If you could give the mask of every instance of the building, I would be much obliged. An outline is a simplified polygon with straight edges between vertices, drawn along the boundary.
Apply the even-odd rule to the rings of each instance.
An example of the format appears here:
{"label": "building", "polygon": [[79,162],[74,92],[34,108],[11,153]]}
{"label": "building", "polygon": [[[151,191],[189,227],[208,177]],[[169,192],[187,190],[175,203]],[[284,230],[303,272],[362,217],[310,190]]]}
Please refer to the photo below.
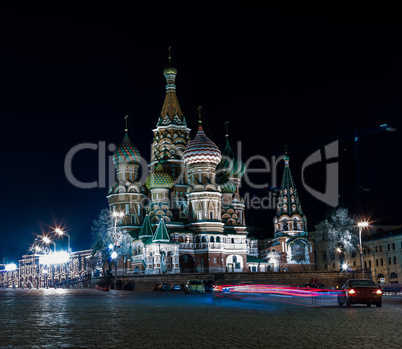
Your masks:
{"label": "building", "polygon": [[[371,226],[368,230],[362,233],[362,258],[364,270],[378,283],[393,284],[402,283],[402,229],[399,227],[381,227]],[[346,254],[335,251],[330,251],[327,237],[326,235],[314,233],[316,260],[316,268],[320,271],[324,270],[337,271],[341,270],[343,264],[347,265],[347,269],[353,271],[361,270],[360,259],[360,252],[358,248],[351,252]]]}
{"label": "building", "polygon": [[127,118],[124,138],[115,151],[113,159],[116,168],[117,180],[109,189],[107,197],[111,211],[125,213],[120,225],[132,236],[131,257],[125,266],[128,273],[160,274],[165,273],[196,272],[227,272],[265,271],[268,263],[258,258],[257,240],[248,237],[244,213],[245,205],[239,191],[240,182],[245,170],[245,165],[241,160],[236,158],[226,134],[226,141],[223,153],[205,133],[202,124],[201,106],[199,110],[199,125],[196,135],[191,141],[191,131],[188,127],[176,94],[176,83],[177,69],[173,67],[169,56],[169,66],[162,71],[166,79],[166,95],[154,130],[151,154],[151,161],[148,165],[149,173],[144,183],[140,180],[139,171],[141,166],[144,174],[144,163],[138,150],[128,136]]}
{"label": "building", "polygon": [[44,253],[42,254],[34,253],[23,255],[16,270],[8,271],[4,270],[0,271],[0,287],[28,287],[41,288],[49,286],[67,286],[67,277],[70,284],[77,281],[81,281],[89,277],[92,269],[91,262],[92,250],[86,250],[68,253]]}
{"label": "building", "polygon": [[284,160],[285,163],[281,186],[278,198],[278,202],[276,214],[274,218],[274,238],[260,241],[260,257],[269,263],[269,268],[274,271],[309,271],[314,270],[314,259],[313,240],[308,237],[307,228],[307,220],[303,212],[297,190],[291,174],[289,163],[289,156],[285,153]]}

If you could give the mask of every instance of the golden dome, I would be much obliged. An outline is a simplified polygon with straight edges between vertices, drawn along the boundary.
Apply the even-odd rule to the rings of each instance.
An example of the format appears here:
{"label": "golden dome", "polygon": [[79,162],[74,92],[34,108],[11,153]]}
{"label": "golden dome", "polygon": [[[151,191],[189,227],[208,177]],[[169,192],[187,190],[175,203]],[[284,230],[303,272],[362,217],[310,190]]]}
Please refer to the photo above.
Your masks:
{"label": "golden dome", "polygon": [[177,75],[177,69],[173,67],[166,67],[163,71],[163,73],[165,76],[168,75]]}

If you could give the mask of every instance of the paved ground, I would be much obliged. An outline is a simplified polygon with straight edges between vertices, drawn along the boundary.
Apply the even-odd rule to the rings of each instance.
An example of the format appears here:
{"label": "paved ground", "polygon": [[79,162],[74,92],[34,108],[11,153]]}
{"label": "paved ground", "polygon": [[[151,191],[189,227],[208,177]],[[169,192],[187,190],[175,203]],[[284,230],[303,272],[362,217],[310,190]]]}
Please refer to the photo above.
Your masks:
{"label": "paved ground", "polygon": [[94,290],[56,289],[40,290],[0,289],[0,348],[209,348],[348,348],[402,348],[401,331],[402,307],[401,298],[384,298],[383,308],[359,306],[339,307],[330,299],[323,304],[313,304],[308,301],[296,302],[291,299],[279,299],[258,303],[239,301],[229,301],[213,304],[211,295],[192,295],[152,292],[115,291],[105,292]]}

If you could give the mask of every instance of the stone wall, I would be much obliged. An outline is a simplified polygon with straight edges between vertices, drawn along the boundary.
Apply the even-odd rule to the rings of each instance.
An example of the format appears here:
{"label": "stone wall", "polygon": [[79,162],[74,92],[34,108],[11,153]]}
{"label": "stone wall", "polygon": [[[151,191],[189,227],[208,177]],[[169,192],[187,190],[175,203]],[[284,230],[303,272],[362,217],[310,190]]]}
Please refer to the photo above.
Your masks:
{"label": "stone wall", "polygon": [[[139,291],[153,291],[156,284],[164,283],[169,284],[176,283],[184,285],[190,279],[210,279],[214,280],[216,284],[233,284],[243,282],[258,284],[288,285],[293,286],[299,286],[305,283],[311,283],[315,280],[316,283],[323,284],[327,289],[335,288],[342,285],[346,280],[354,278],[361,278],[361,273],[333,272],[254,272],[250,273],[241,272],[239,273],[199,273],[148,275],[140,275],[134,276],[132,275],[118,276],[118,288],[122,288],[126,284],[130,283],[134,285],[134,290]],[[105,282],[103,278],[92,278],[92,287]],[[111,287],[113,287],[113,280],[110,281]]]}

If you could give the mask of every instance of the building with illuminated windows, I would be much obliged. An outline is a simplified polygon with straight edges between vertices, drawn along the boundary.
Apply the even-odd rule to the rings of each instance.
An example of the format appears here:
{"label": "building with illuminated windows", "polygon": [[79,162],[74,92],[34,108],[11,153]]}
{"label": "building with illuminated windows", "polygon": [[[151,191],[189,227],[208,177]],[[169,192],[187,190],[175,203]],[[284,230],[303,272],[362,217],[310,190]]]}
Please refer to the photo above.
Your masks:
{"label": "building with illuminated windows", "polygon": [[[372,277],[376,282],[384,284],[402,284],[402,230],[400,226],[382,226],[370,225],[367,230],[363,231],[362,238],[362,266],[366,273]],[[349,253],[330,251],[328,235],[317,232],[311,232],[315,242],[316,268],[319,271],[338,271],[342,269],[342,263],[348,271],[358,271],[361,269],[360,260],[360,252],[358,248]]]}

